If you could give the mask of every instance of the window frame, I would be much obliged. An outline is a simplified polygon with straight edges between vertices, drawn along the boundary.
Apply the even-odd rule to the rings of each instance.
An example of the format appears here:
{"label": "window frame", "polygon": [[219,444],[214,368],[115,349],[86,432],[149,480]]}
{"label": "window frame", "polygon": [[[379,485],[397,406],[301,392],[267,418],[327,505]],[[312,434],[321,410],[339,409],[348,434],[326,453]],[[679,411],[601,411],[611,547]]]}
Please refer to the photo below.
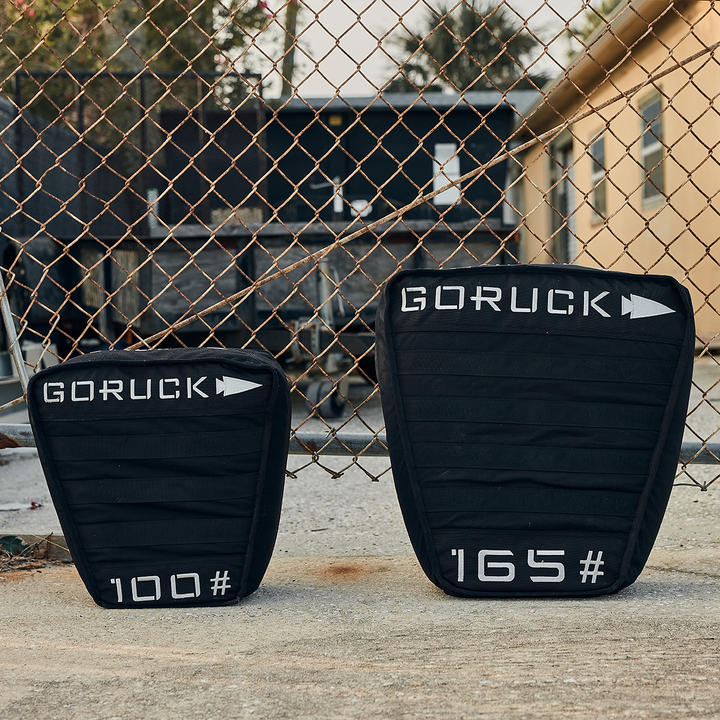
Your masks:
{"label": "window frame", "polygon": [[557,263],[571,263],[578,257],[579,249],[576,224],[578,211],[577,190],[575,183],[576,155],[575,150],[575,137],[568,131],[564,131],[550,146],[548,156],[549,167],[548,174],[551,189],[548,195],[550,215],[550,230],[554,237],[551,253]]}
{"label": "window frame", "polygon": [[[606,146],[605,136],[608,132],[604,129],[593,135],[588,147],[588,153],[591,161],[590,172],[590,182],[591,188],[590,199],[592,214],[592,223],[598,223],[604,221],[607,216],[607,187]],[[600,143],[601,151],[599,158],[595,147]]]}
{"label": "window frame", "polygon": [[[433,192],[452,181],[458,180],[461,176],[460,156],[458,142],[436,142],[433,146],[433,169]],[[461,200],[461,186],[457,183],[455,186],[444,191],[434,197],[432,201],[435,206],[451,207]]]}
{"label": "window frame", "polygon": [[[643,205],[652,205],[666,200],[664,171],[665,151],[663,132],[664,134],[662,95],[654,94],[639,105],[639,110],[641,122],[640,149],[640,163],[645,176],[641,186]],[[652,106],[658,104],[658,112],[651,119],[646,113]],[[652,162],[649,157],[660,152],[660,159],[656,162]]]}

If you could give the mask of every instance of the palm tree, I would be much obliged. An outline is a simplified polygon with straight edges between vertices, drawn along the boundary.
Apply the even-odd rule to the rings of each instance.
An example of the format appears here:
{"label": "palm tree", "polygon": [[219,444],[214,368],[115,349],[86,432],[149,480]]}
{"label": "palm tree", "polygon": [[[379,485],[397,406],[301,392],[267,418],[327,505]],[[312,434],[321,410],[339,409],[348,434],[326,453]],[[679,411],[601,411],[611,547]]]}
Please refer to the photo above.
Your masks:
{"label": "palm tree", "polygon": [[428,9],[423,20],[420,32],[416,34],[408,32],[392,41],[402,59],[398,74],[386,87],[386,91],[469,91],[493,89],[503,90],[536,87],[544,83],[544,77],[527,75],[524,65],[538,48],[538,43],[522,26],[509,8],[492,0],[462,0],[451,7],[442,4],[436,9]]}
{"label": "palm tree", "polygon": [[620,3],[620,0],[601,0],[593,6],[590,6],[579,18],[580,22],[570,28],[570,32],[573,37],[584,45],[593,33],[616,9]]}

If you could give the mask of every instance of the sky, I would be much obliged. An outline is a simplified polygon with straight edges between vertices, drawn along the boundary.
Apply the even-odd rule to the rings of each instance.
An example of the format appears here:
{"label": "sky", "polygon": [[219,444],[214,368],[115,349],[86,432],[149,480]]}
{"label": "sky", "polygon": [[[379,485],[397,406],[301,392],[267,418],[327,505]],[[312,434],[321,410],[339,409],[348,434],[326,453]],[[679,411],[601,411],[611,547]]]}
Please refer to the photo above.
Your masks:
{"label": "sky", "polygon": [[[392,49],[385,41],[380,48],[378,40],[401,30],[403,25],[410,29],[417,29],[428,7],[423,0],[302,0],[304,5],[299,18],[301,52],[296,52],[296,61],[299,71],[297,79],[299,94],[305,97],[330,97],[339,89],[343,96],[373,96],[394,73],[392,60],[387,55]],[[568,40],[561,34],[566,22],[572,22],[587,4],[588,0],[506,0],[506,5],[527,22],[527,27],[549,46],[539,59],[535,71],[544,71],[551,77],[559,72],[558,61],[564,59],[568,51]],[[284,0],[267,3],[273,8],[283,8]],[[270,95],[278,95],[279,86],[270,91]],[[432,0],[433,5],[437,7],[437,0]]]}

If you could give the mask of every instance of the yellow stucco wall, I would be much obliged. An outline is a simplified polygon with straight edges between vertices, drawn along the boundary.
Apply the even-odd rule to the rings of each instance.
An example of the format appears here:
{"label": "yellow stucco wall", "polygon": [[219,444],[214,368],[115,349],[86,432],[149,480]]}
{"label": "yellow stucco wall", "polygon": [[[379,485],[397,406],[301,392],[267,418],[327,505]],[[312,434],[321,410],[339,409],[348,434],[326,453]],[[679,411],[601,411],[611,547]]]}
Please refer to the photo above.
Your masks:
{"label": "yellow stucco wall", "polygon": [[[720,52],[717,60],[707,55],[647,86],[627,100],[620,100],[572,126],[564,137],[572,143],[574,197],[572,226],[577,245],[576,263],[622,271],[673,275],[691,290],[698,334],[706,340],[720,334],[720,117],[720,108],[713,98],[720,89]],[[708,11],[708,3],[697,2],[683,6],[683,16],[673,13],[657,30],[663,44],[653,37],[643,40],[610,79],[590,96],[589,103],[595,107],[646,81],[647,77],[678,63],[720,39],[720,18],[716,10]],[[522,259],[527,262],[552,262],[552,225],[550,157],[562,142],[555,142],[549,150],[537,145],[523,155],[525,174],[521,182],[525,217],[522,235]],[[667,148],[663,165],[665,198],[651,202],[643,201],[642,186],[645,174],[641,164],[641,138],[644,127],[639,108],[658,93],[662,99],[663,142]],[[607,205],[606,220],[599,219],[590,206],[592,161],[588,151],[590,142],[605,128],[605,154]]]}

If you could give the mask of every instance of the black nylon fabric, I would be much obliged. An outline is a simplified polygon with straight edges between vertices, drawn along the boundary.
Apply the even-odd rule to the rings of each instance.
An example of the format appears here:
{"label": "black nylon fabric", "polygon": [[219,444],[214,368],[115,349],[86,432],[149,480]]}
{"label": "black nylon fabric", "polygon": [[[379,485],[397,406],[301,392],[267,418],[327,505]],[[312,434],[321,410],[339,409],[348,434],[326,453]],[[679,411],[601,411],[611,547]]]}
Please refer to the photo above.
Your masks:
{"label": "black nylon fabric", "polygon": [[566,266],[489,266],[448,270],[420,270],[398,273],[385,287],[376,319],[377,367],[395,486],[411,541],[426,575],[447,593],[462,596],[576,596],[612,593],[633,582],[644,566],[660,526],[676,471],[690,390],[694,343],[693,313],[688,292],[670,277],[633,275]]}
{"label": "black nylon fabric", "polygon": [[269,354],[257,351],[214,349],[184,349],[134,352],[118,351],[92,353],[40,372],[31,379],[28,391],[30,418],[43,468],[73,558],[92,598],[103,607],[161,607],[210,605],[234,602],[256,590],[270,561],[278,529],[289,441],[291,411],[288,383],[280,367]]}

